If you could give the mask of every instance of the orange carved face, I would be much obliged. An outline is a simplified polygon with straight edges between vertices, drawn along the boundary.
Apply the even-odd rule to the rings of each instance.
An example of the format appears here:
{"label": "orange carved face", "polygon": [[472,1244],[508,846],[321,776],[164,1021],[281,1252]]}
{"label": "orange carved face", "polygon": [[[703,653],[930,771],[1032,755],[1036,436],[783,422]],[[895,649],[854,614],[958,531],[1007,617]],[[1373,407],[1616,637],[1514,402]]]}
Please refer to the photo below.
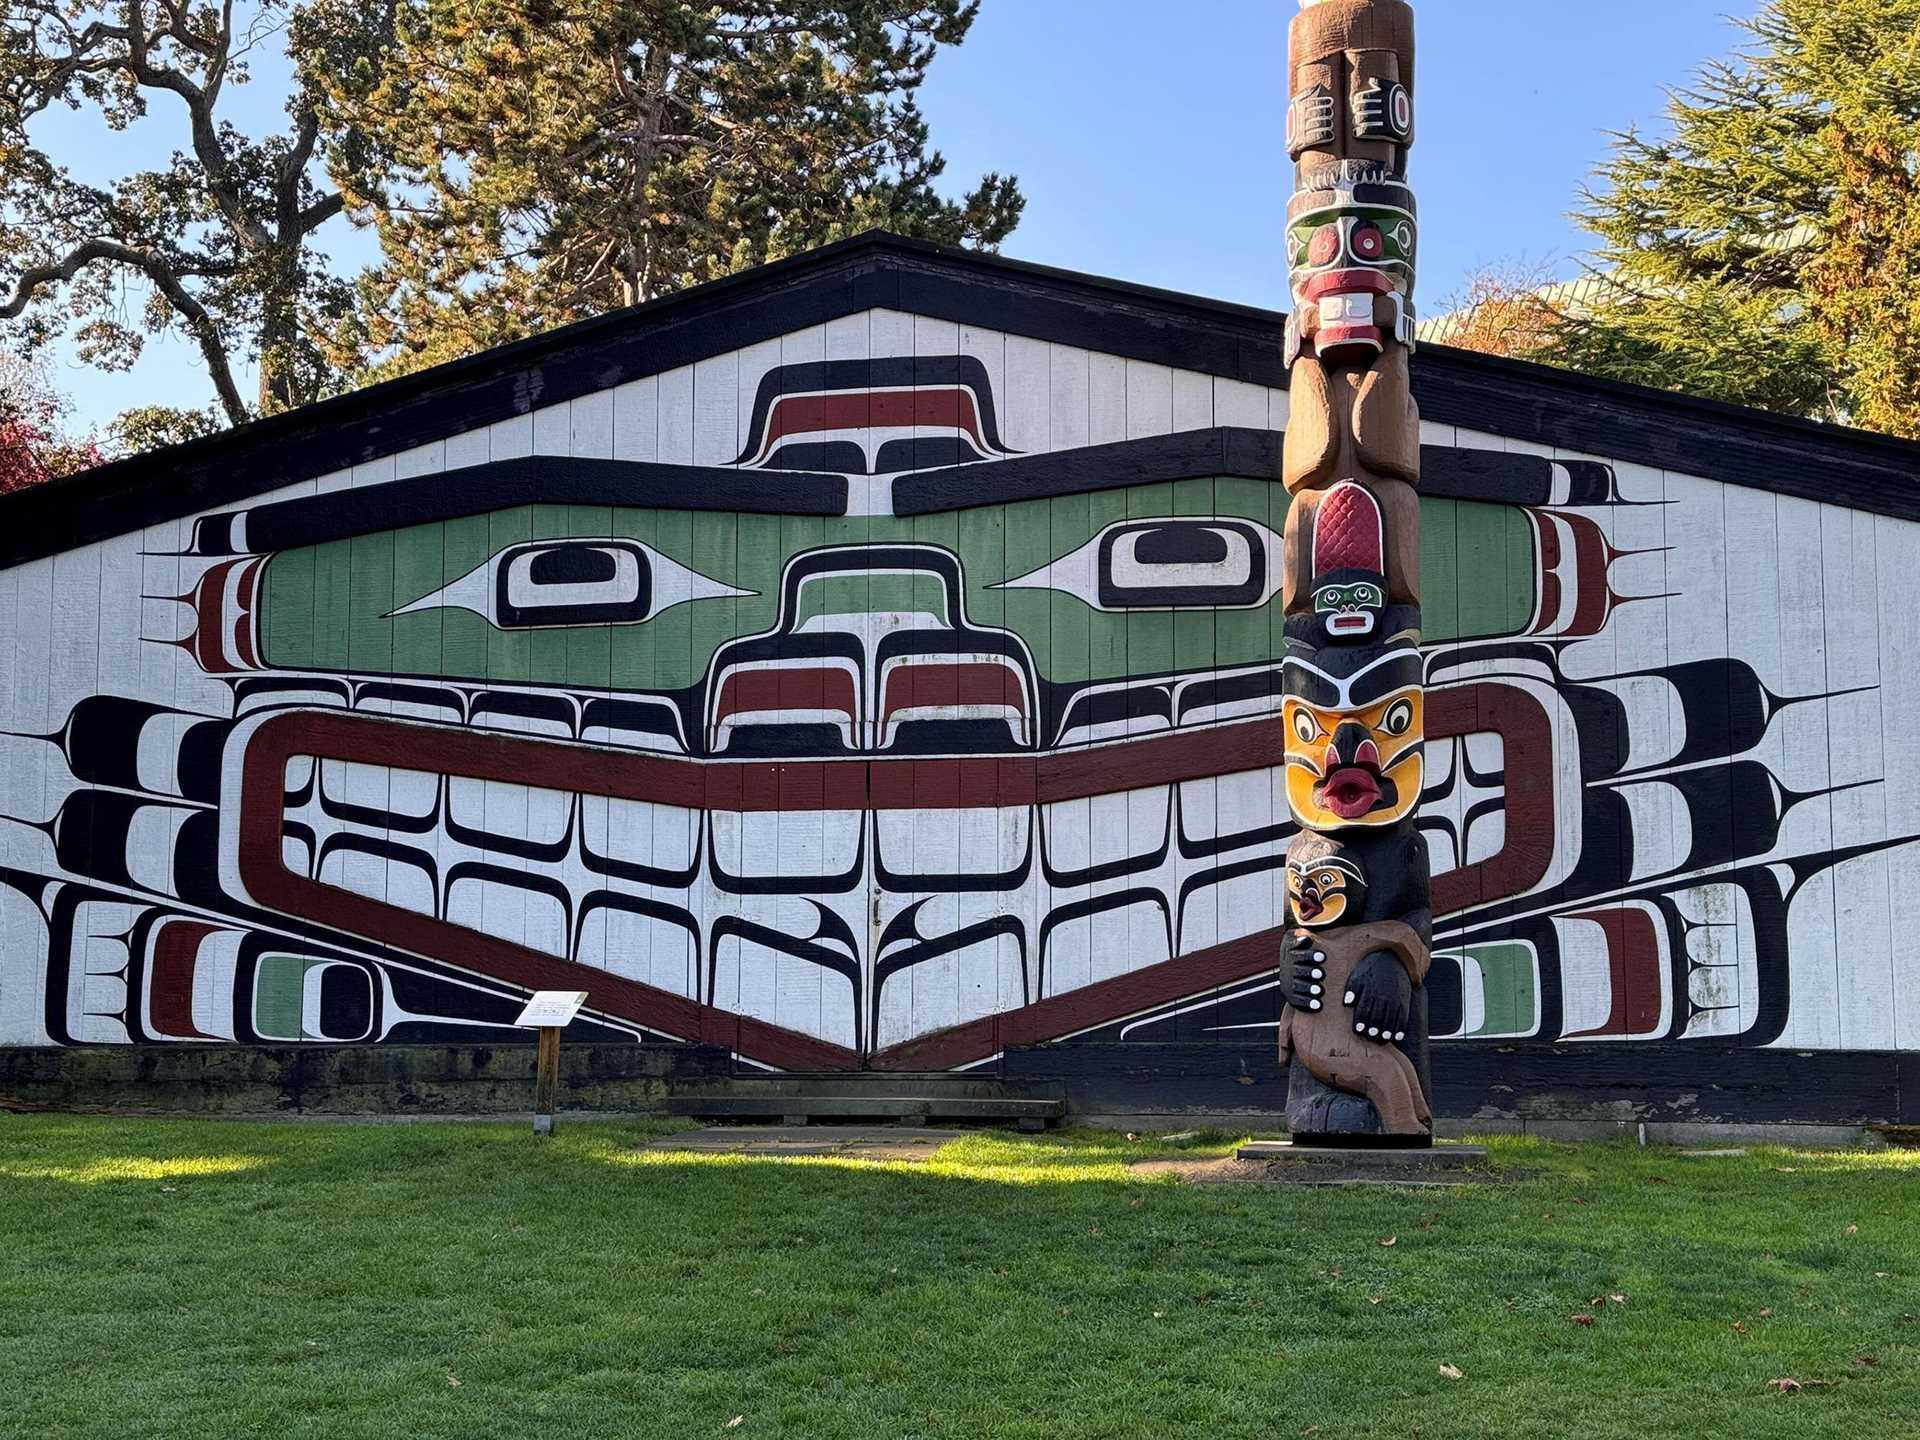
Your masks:
{"label": "orange carved face", "polygon": [[1389,826],[1407,818],[1419,801],[1424,773],[1424,696],[1418,652],[1395,649],[1343,679],[1298,656],[1287,659],[1283,717],[1286,730],[1286,785],[1292,817],[1305,827],[1328,831]]}

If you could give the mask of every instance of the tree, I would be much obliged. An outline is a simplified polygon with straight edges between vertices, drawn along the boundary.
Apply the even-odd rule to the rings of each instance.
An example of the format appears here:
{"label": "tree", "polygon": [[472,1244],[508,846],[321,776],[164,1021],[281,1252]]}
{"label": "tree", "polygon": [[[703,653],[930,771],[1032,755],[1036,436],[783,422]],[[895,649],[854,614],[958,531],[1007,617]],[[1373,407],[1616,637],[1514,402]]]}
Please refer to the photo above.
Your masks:
{"label": "tree", "polygon": [[1549,357],[1580,370],[1805,415],[1820,415],[1920,437],[1920,206],[1913,158],[1920,153],[1920,0],[1769,0],[1745,27],[1757,43],[1728,61],[1711,63],[1669,103],[1670,139],[1621,134],[1580,218],[1600,238],[1596,266],[1621,293],[1556,334]]}
{"label": "tree", "polygon": [[19,355],[0,354],[0,495],[81,470],[99,462],[104,457],[90,438],[68,436],[62,425],[71,406],[50,381],[44,363]]}
{"label": "tree", "polygon": [[[645,299],[878,225],[945,241],[993,247],[1013,229],[1024,203],[1014,179],[992,173],[958,202],[935,192],[943,167],[914,98],[938,49],[964,40],[979,0],[736,0],[723,6],[668,0],[602,0],[558,6],[545,0],[395,0],[380,60],[329,68],[328,113],[364,141],[359,163],[333,169],[355,212],[377,225],[385,259],[360,282],[360,308],[339,333],[334,360],[359,375],[402,372]],[[364,0],[326,0],[301,16],[294,42],[305,51],[352,50],[366,22]]]}
{"label": "tree", "polygon": [[[316,399],[331,383],[315,335],[337,323],[351,299],[351,289],[331,275],[313,237],[342,208],[343,196],[316,183],[322,136],[315,86],[302,77],[288,103],[285,133],[253,140],[222,119],[221,106],[230,86],[244,82],[246,54],[286,21],[290,0],[257,0],[237,19],[233,0],[7,0],[0,36],[0,332],[32,351],[76,325],[83,357],[110,369],[131,365],[145,337],[178,326],[197,346],[228,422]],[[104,188],[84,183],[35,145],[27,130],[33,117],[55,105],[90,107],[114,130],[123,130],[155,106],[179,126],[184,146],[166,168],[126,174]],[[122,293],[131,281],[149,292],[136,321],[125,318]],[[258,388],[251,402],[241,391],[241,366],[258,366]]]}
{"label": "tree", "polygon": [[1508,358],[1532,359],[1549,349],[1568,316],[1565,300],[1544,265],[1507,264],[1482,266],[1469,273],[1460,288],[1439,306],[1439,314],[1419,324],[1419,340]]}

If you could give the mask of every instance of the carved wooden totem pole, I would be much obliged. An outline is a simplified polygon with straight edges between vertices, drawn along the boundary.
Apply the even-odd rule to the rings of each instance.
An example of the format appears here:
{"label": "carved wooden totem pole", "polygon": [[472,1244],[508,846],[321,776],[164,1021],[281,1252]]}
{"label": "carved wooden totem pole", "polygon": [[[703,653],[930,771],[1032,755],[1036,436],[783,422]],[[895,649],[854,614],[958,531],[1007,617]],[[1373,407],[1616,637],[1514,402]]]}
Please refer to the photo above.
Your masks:
{"label": "carved wooden totem pole", "polygon": [[1413,125],[1414,17],[1406,0],[1305,0],[1291,27],[1291,97],[1286,136],[1298,176],[1286,233],[1294,301],[1286,339],[1292,402],[1284,447],[1284,482],[1292,497],[1285,537],[1285,772],[1290,811],[1302,830],[1287,855],[1286,1007],[1279,1032],[1281,1058],[1290,1062],[1289,1125],[1296,1143],[1425,1145],[1431,1142],[1425,979],[1433,937],[1427,848],[1414,823],[1423,783],[1423,671],[1420,650],[1419,422],[1409,383],[1417,220],[1405,170]]}

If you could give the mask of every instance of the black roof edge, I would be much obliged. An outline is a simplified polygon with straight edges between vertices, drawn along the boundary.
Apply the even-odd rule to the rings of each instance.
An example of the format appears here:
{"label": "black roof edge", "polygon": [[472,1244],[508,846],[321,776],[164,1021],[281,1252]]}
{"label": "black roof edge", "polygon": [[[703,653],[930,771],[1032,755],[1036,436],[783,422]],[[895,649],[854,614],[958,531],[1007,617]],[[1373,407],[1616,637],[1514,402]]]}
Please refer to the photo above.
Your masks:
{"label": "black roof edge", "polygon": [[[0,498],[0,566],[241,501],[259,494],[867,308],[899,309],[1275,387],[1284,385],[1282,314],[872,230],[799,255],[186,443],[140,454]],[[1425,418],[1518,439],[1911,519],[1920,519],[1920,443],[1448,347],[1426,346],[1415,357],[1415,390]]]}

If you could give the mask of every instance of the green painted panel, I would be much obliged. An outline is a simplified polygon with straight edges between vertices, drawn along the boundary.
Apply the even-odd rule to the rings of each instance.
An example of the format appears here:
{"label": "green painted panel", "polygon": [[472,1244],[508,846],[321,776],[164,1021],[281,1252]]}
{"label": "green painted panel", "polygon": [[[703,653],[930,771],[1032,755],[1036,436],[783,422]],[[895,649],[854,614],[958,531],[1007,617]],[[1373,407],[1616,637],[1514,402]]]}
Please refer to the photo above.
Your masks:
{"label": "green painted panel", "polygon": [[256,965],[254,981],[253,1028],[264,1038],[296,1042],[304,1038],[304,996],[305,976],[310,962],[302,957],[278,954],[261,955]]}
{"label": "green painted panel", "polygon": [[[1028,574],[1046,565],[1053,557],[1049,501],[1037,500],[1016,503],[1005,507],[1003,579]],[[1050,625],[1052,598],[1046,590],[1021,588],[998,591],[1004,598],[1004,624],[1023,636],[1042,676],[1054,674]]]}
{"label": "green painted panel", "polygon": [[[393,593],[397,604],[405,604],[421,596],[435,592],[446,583],[445,526],[422,525],[395,532],[393,550]],[[436,675],[446,673],[443,642],[446,609],[434,608],[392,618],[393,669],[399,674]]]}
{"label": "green painted panel", "polygon": [[[1188,671],[1212,667],[1216,664],[1217,609],[1204,607],[1174,612],[1169,670]],[[1173,486],[1169,514],[1185,516],[1212,517],[1218,515],[1215,482],[1209,478],[1180,481]]]}
{"label": "green painted panel", "polygon": [[[487,625],[485,678],[507,681],[526,681],[533,676],[533,634],[525,630],[503,630]],[[520,507],[493,513],[489,518],[489,541],[492,555],[532,539],[533,507]]]}
{"label": "green painted panel", "polygon": [[1533,605],[1533,571],[1531,549],[1517,585],[1507,566],[1515,544],[1513,531],[1530,529],[1524,512],[1515,508],[1474,502],[1453,502],[1456,535],[1452,556],[1437,555],[1423,542],[1423,570],[1429,554],[1450,572],[1458,599],[1458,617],[1450,638],[1464,639],[1509,634],[1524,628],[1531,618]]}
{"label": "green painted panel", "polygon": [[[530,637],[530,673],[535,683],[593,688],[597,683],[592,667],[575,668],[569,664],[573,651],[570,632],[574,627],[534,629]],[[572,507],[540,505],[532,507],[529,538],[535,540],[565,539],[572,534]],[[595,507],[585,507],[590,516]]]}
{"label": "green painted panel", "polygon": [[1484,1016],[1481,1026],[1471,1033],[1476,1036],[1488,1036],[1530,1033],[1536,1022],[1538,1006],[1536,960],[1532,947],[1518,942],[1469,946],[1464,953],[1478,964],[1482,977]]}
{"label": "green painted panel", "polygon": [[[572,683],[595,692],[610,689],[612,672],[611,645],[614,626],[571,626],[562,631],[565,639],[564,674],[575,678]],[[612,511],[610,507],[581,507],[565,510],[569,536],[585,539],[608,538],[612,532]]]}
{"label": "green painted panel", "polygon": [[1421,614],[1423,642],[1429,645],[1445,643],[1460,636],[1459,621],[1456,502],[1423,497],[1420,501],[1422,532],[1422,579]]}
{"label": "green painted panel", "polygon": [[[1238,515],[1283,533],[1288,499],[1277,484],[1200,479],[922,517],[854,516],[826,519],[590,507],[527,507],[284,553],[268,565],[262,608],[269,663],[286,668],[427,674],[564,685],[579,689],[681,689],[698,681],[726,640],[771,629],[777,617],[782,572],[791,557],[811,548],[907,541],[941,545],[962,558],[967,609],[977,623],[1005,626],[1022,635],[1044,678],[1065,683],[1266,662],[1283,650],[1280,596],[1258,610],[1106,613],[1061,586],[1085,588],[1095,536],[1116,521],[1166,515]],[[530,539],[611,535],[635,539],[706,578],[751,593],[683,602],[637,624],[503,631],[473,609],[452,603],[393,613],[471,575],[501,551]],[[1424,633],[1428,644],[1521,631],[1533,614],[1537,564],[1528,514],[1514,507],[1424,499]],[[938,588],[927,581],[858,571],[807,585],[801,616],[888,609],[940,614]]]}
{"label": "green painted panel", "polygon": [[[448,677],[484,678],[488,673],[489,639],[494,629],[486,619],[464,608],[442,607],[442,651]],[[492,553],[490,518],[483,515],[457,519],[437,528],[442,529],[444,583],[460,578],[484,563]],[[404,604],[416,597],[397,596]]]}
{"label": "green painted panel", "polygon": [[265,568],[260,591],[260,630],[264,663],[277,667],[304,666],[314,654],[315,591],[316,549],[306,548],[277,554],[269,559]]}

